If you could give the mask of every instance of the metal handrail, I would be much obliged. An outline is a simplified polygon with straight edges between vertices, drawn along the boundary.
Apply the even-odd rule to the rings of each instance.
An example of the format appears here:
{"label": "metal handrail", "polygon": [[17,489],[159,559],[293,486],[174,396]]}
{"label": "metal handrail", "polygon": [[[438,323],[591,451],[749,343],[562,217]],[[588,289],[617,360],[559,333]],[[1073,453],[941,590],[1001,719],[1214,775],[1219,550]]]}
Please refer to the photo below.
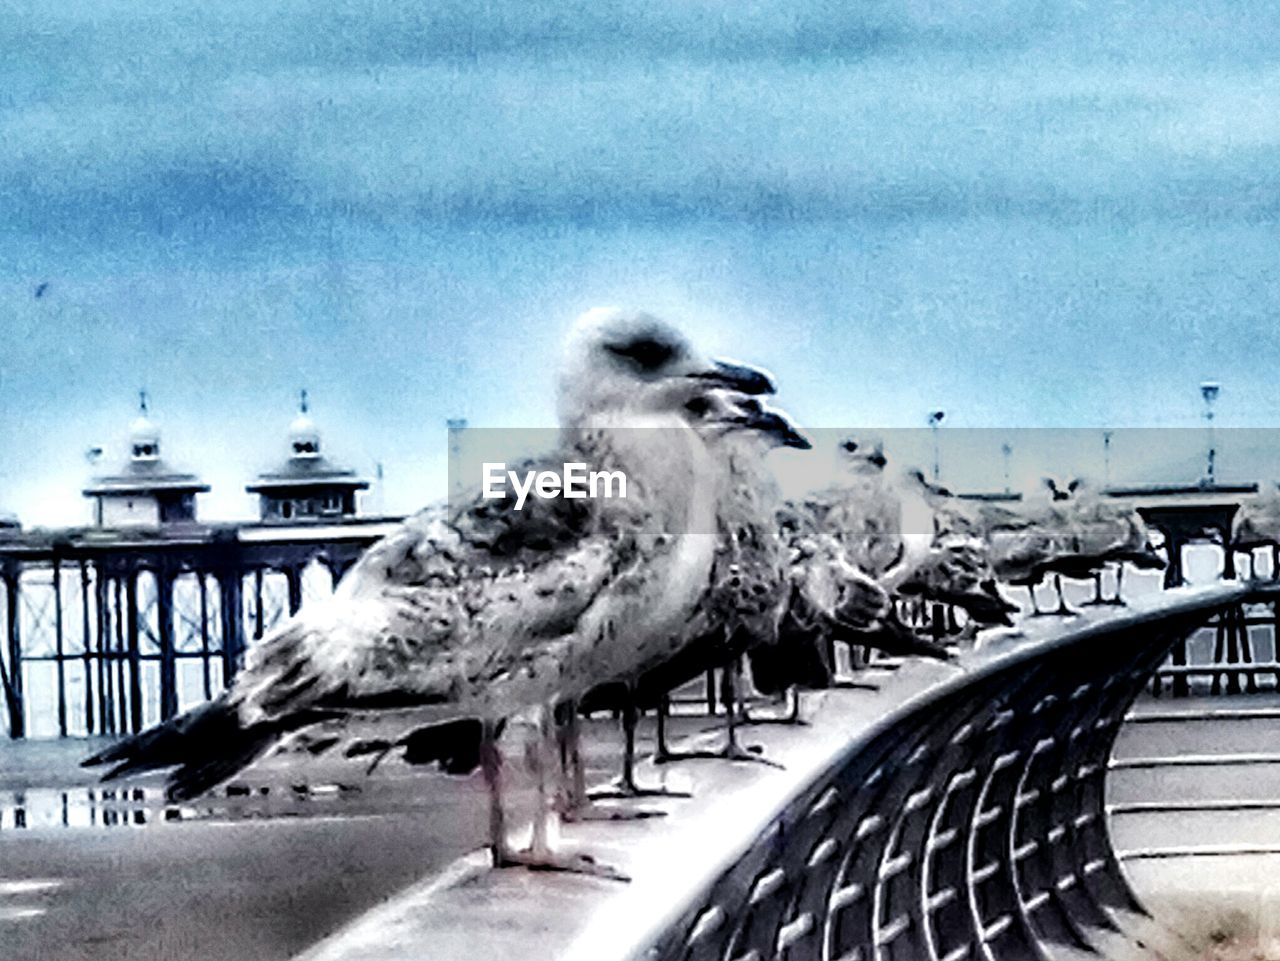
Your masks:
{"label": "metal handrail", "polygon": [[1108,834],[1104,784],[1112,747],[1132,703],[1171,648],[1217,613],[1235,604],[1275,598],[1275,586],[1224,584],[1213,588],[1171,591],[1139,603],[1122,615],[1064,630],[1051,636],[978,652],[963,661],[964,672],[933,684],[888,712],[839,751],[818,777],[796,789],[726,863],[713,867],[694,898],[661,920],[653,937],[630,956],[655,961],[806,959],[933,961],[1045,959],[1056,943],[1081,951],[1146,956],[1153,926],[1125,880]]}

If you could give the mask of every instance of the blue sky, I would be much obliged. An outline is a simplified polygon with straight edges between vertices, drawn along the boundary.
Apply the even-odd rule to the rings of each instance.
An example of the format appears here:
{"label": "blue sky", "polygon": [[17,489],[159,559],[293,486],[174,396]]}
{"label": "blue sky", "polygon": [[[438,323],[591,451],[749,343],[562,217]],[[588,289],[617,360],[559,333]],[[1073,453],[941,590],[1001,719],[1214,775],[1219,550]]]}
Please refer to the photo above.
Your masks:
{"label": "blue sky", "polygon": [[442,494],[446,416],[497,427],[551,423],[550,381],[560,335],[576,313],[593,303],[630,302],[671,313],[716,350],[773,367],[789,410],[811,426],[917,426],[930,406],[946,407],[953,426],[1193,425],[1199,412],[1198,381],[1221,379],[1223,425],[1275,425],[1280,305],[1280,49],[1280,10],[1262,2],[921,2],[441,2],[419,12],[391,2],[162,4],[141,0],[57,4],[0,1],[0,505],[34,524],[83,519],[84,449],[100,444],[118,458],[138,386],[149,387],[170,455],[216,485],[204,513],[230,517],[252,509],[240,486],[280,454],[297,387],[308,385],[329,447],[365,473],[386,464],[385,507],[406,511]]}

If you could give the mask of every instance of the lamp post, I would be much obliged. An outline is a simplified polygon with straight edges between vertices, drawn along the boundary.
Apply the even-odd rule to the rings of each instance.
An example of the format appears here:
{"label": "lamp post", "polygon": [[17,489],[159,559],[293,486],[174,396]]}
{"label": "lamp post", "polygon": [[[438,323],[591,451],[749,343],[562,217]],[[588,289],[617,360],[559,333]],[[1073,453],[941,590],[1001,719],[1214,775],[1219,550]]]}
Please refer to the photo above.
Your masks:
{"label": "lamp post", "polygon": [[932,432],[933,450],[933,461],[932,476],[935,483],[940,482],[940,455],[938,430],[945,417],[945,410],[933,410],[928,415],[927,422]]}
{"label": "lamp post", "polygon": [[1110,487],[1111,479],[1111,442],[1114,432],[1110,430],[1103,430],[1104,466],[1104,490]]}
{"label": "lamp post", "polygon": [[1001,450],[1003,457],[1004,491],[1007,494],[1012,493],[1010,478],[1010,462],[1013,449],[1010,443],[1006,442],[1002,444]]}
{"label": "lamp post", "polygon": [[1221,387],[1219,383],[1212,381],[1205,381],[1200,384],[1200,389],[1204,402],[1204,418],[1206,423],[1207,439],[1207,465],[1206,482],[1207,486],[1213,486],[1216,481],[1216,450],[1213,406],[1221,391]]}
{"label": "lamp post", "polygon": [[465,488],[461,458],[461,436],[467,425],[467,420],[463,418],[449,418],[446,422],[449,435],[449,460],[448,469],[451,476],[451,496],[460,495]]}

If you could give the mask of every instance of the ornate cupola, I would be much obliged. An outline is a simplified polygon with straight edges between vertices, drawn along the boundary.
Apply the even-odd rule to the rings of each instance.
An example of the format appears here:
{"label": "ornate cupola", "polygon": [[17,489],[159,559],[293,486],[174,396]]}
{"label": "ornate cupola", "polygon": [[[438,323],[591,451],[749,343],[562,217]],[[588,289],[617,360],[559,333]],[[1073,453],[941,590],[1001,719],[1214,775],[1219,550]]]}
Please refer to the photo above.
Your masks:
{"label": "ornate cupola", "polygon": [[144,390],[139,393],[139,412],[129,428],[129,458],[116,473],[95,477],[82,493],[93,501],[94,522],[97,526],[111,528],[152,527],[196,521],[196,495],[210,490],[196,475],[175,470],[161,458],[161,432],[150,416],[148,393]]}
{"label": "ornate cupola", "polygon": [[320,457],[320,437],[318,429],[309,415],[309,402],[307,390],[303,389],[300,393],[298,414],[290,424],[289,435],[291,459],[302,460]]}
{"label": "ornate cupola", "polygon": [[287,460],[275,470],[262,473],[246,490],[259,495],[261,519],[266,522],[287,523],[339,520],[357,515],[356,492],[368,488],[369,483],[357,477],[354,471],[332,462],[322,454],[320,433],[310,414],[308,393],[305,389],[300,392],[298,413],[289,426],[288,437],[289,448]]}

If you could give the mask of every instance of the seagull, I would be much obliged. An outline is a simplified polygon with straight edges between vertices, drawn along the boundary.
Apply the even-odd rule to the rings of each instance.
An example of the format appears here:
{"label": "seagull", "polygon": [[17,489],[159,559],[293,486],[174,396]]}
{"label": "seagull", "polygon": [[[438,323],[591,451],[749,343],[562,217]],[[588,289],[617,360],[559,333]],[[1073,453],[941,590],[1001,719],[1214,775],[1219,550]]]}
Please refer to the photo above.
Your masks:
{"label": "seagull", "polygon": [[1230,546],[1232,550],[1248,552],[1250,561],[1250,577],[1254,576],[1254,550],[1259,547],[1270,548],[1272,561],[1271,571],[1273,579],[1280,578],[1280,490],[1273,484],[1259,492],[1256,498],[1242,502],[1233,519]]}
{"label": "seagull", "polygon": [[982,628],[997,626],[1013,626],[1012,616],[1019,609],[1000,594],[986,544],[971,536],[959,536],[952,534],[931,545],[924,556],[905,563],[886,577],[884,585],[898,595],[907,598],[918,598],[959,608],[969,616],[969,622],[964,634],[969,638]]}
{"label": "seagull", "polygon": [[[106,779],[171,767],[165,793],[173,801],[197,797],[254,761],[285,734],[351,713],[413,708],[435,712],[440,722],[475,717],[483,723],[479,756],[489,794],[490,844],[495,867],[516,865],[620,876],[590,857],[556,851],[548,840],[553,801],[546,780],[554,750],[553,705],[575,699],[600,682],[627,676],[679,648],[685,626],[699,612],[715,563],[715,543],[714,530],[716,498],[727,466],[714,449],[716,434],[691,411],[710,390],[756,394],[773,390],[772,380],[760,370],[702,357],[676,328],[645,312],[603,307],[580,317],[567,341],[557,392],[561,434],[558,450],[534,463],[554,472],[570,462],[624,472],[630,484],[627,498],[530,498],[518,512],[508,500],[473,498],[426,508],[368,550],[324,602],[313,605],[248,649],[245,666],[228,689],[215,699],[87,758],[85,765],[111,764]],[[529,849],[515,851],[507,840],[497,733],[504,718],[535,709],[538,733],[530,750],[540,802]],[[724,427],[751,431],[747,423]]]}
{"label": "seagull", "polygon": [[1066,550],[1065,539],[1069,536],[1065,526],[1032,523],[1023,526],[992,529],[987,538],[987,553],[994,573],[1001,582],[1027,589],[1032,609],[1031,616],[1043,616],[1049,613],[1040,609],[1036,589],[1042,582],[1049,569],[1047,564]]}
{"label": "seagull", "polygon": [[[1043,488],[1048,498],[1027,505],[1025,523],[992,528],[987,534],[993,566],[1002,581],[1029,589],[1033,616],[1070,615],[1075,613],[1065,602],[1060,578],[1064,576],[1082,579],[1092,577],[1095,582],[1095,597],[1091,604],[1124,604],[1120,596],[1125,563],[1147,570],[1165,567],[1165,562],[1150,543],[1148,528],[1140,515],[1131,505],[1099,498],[1086,480],[1079,477],[1063,485],[1053,478],[1044,478]],[[1059,606],[1047,612],[1039,607],[1035,588],[1052,572]],[[1115,595],[1109,599],[1102,598],[1101,571],[1110,562],[1118,565]]]}
{"label": "seagull", "polygon": [[988,503],[963,501],[946,488],[928,481],[920,469],[908,469],[897,491],[902,503],[903,556],[893,570],[886,573],[881,583],[899,597],[935,602],[964,610],[970,621],[964,632],[970,635],[987,626],[1012,626],[1011,615],[1019,610],[1001,595],[996,582],[997,578],[988,556],[987,533],[1000,526],[1026,523],[1016,513]]}
{"label": "seagull", "polygon": [[764,695],[790,694],[792,707],[783,720],[797,722],[799,706],[795,688],[817,689],[834,686],[862,686],[836,680],[834,644],[839,641],[853,648],[871,648],[893,656],[924,656],[948,660],[946,648],[918,635],[899,620],[891,595],[881,584],[849,560],[849,541],[841,539],[840,532],[822,526],[817,518],[829,519],[831,514],[809,502],[788,501],[778,512],[778,523],[790,547],[788,603],[780,625],[778,644],[758,646],[750,652],[753,685]]}
{"label": "seagull", "polygon": [[[818,539],[831,538],[836,542],[820,552],[824,563],[841,563],[874,579],[881,578],[903,559],[905,546],[903,531],[903,506],[901,496],[886,482],[885,469],[887,462],[881,442],[875,438],[852,435],[840,439],[837,456],[843,469],[836,483],[810,496],[804,506],[814,519]],[[860,664],[867,654],[860,646],[849,645],[853,663]],[[832,635],[826,635],[828,643],[834,639]],[[828,654],[834,658],[834,647]]]}
{"label": "seagull", "polygon": [[[757,425],[753,433],[742,433],[729,444],[729,468],[719,500],[716,521],[716,554],[707,591],[696,617],[688,624],[682,662],[659,667],[664,693],[697,675],[689,669],[722,666],[727,741],[721,750],[673,753],[665,745],[665,724],[654,761],[661,763],[695,757],[771,763],[739,745],[736,731],[742,655],[759,646],[776,644],[787,597],[787,569],[785,548],[774,517],[782,496],[764,461],[770,447],[810,448],[810,442],[781,414],[748,397],[740,405],[748,422]],[[659,703],[659,719],[665,722],[666,702]],[[644,686],[656,688],[653,678]]]}
{"label": "seagull", "polygon": [[[1125,565],[1131,565],[1140,570],[1163,570],[1167,562],[1152,545],[1147,524],[1136,508],[1127,501],[1101,497],[1086,478],[1077,478],[1072,489],[1073,497],[1068,501],[1071,519],[1076,531],[1076,549],[1083,555],[1092,556],[1098,565],[1093,572],[1095,583],[1095,597],[1089,604],[1123,605],[1122,590]],[[1108,564],[1116,565],[1116,583],[1113,597],[1104,599],[1101,590],[1101,569]]]}
{"label": "seagull", "polygon": [[[726,436],[729,468],[718,502],[715,528],[717,549],[707,592],[677,651],[629,680],[590,692],[581,707],[585,710],[612,708],[622,713],[625,738],[623,775],[609,788],[591,793],[593,798],[671,795],[670,790],[637,787],[634,778],[634,732],[638,708],[658,708],[657,764],[692,758],[762,760],[738,745],[734,707],[741,654],[758,646],[777,643],[778,624],[785,601],[785,552],[772,518],[780,494],[764,462],[768,451],[778,447],[808,449],[811,445],[784,414],[750,397],[713,392],[704,398],[702,416],[722,425],[746,425],[750,430],[735,429]],[[668,749],[665,733],[669,694],[673,689],[716,667],[723,667],[727,724],[726,746],[721,750],[677,753]]]}
{"label": "seagull", "polygon": [[1071,524],[1065,503],[1073,494],[1076,486],[1074,482],[1060,489],[1052,478],[1046,478],[1039,496],[1034,495],[1016,508],[990,504],[966,504],[941,515],[943,525],[979,537],[985,545],[988,562],[998,581],[1027,588],[1033,616],[1070,614],[1062,595],[1060,577],[1055,573],[1059,602],[1058,610],[1046,611],[1040,609],[1036,590],[1047,574],[1054,571],[1054,563],[1071,563],[1064,559],[1073,556],[1075,531]]}
{"label": "seagull", "polygon": [[818,523],[842,545],[847,560],[870,577],[879,578],[901,561],[903,553],[902,506],[900,495],[887,484],[885,473],[887,462],[881,441],[849,436],[839,442],[839,455],[845,470],[839,482],[813,495],[811,506],[818,515]]}
{"label": "seagull", "polygon": [[[736,391],[710,391],[685,405],[698,429],[709,432],[730,445],[730,483],[717,499],[717,535],[721,548],[702,616],[690,630],[694,639],[635,677],[601,684],[586,693],[577,703],[562,703],[556,715],[564,721],[559,732],[567,785],[560,809],[561,816],[577,820],[647,817],[661,812],[640,811],[629,814],[611,808],[601,811],[590,806],[591,800],[685,795],[665,788],[639,787],[634,776],[636,726],[640,709],[659,707],[658,760],[662,762],[697,757],[756,759],[737,748],[730,718],[729,746],[724,751],[701,754],[677,754],[666,748],[665,727],[667,694],[678,686],[739,656],[749,646],[775,642],[782,576],[780,548],[761,519],[766,517],[776,496],[776,484],[758,466],[773,447],[809,448],[809,442],[782,413]],[[622,773],[609,787],[588,791],[576,743],[577,716],[610,709],[621,715],[624,737]],[[474,767],[466,740],[442,739],[443,744],[428,736],[431,728],[420,728],[394,742],[383,739],[355,745],[348,752],[377,754],[375,763],[400,746],[408,763],[439,763],[449,773],[467,773]],[[730,688],[726,702],[732,705],[735,695]],[[726,671],[726,688],[732,685]]]}

